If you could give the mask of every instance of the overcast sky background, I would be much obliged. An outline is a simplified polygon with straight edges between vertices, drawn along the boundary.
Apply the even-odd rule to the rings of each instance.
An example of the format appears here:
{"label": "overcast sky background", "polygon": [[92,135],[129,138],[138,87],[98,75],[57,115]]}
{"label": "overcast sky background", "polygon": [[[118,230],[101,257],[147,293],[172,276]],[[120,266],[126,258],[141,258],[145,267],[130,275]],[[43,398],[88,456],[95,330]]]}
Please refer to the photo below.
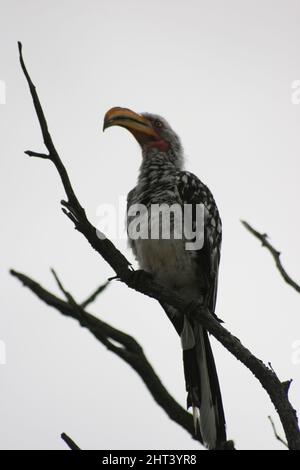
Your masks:
{"label": "overcast sky background", "polygon": [[[239,222],[242,217],[269,236],[282,253],[282,260],[294,278],[300,280],[299,249],[300,219],[299,215],[300,107],[291,103],[292,82],[300,78],[300,2],[295,0],[159,1],[118,0],[0,1],[0,79],[6,82],[6,104],[0,104],[1,204],[1,280],[0,339],[6,343],[7,363],[0,366],[0,448],[5,449],[65,449],[59,433],[66,432],[84,449],[198,448],[197,444],[158,407],[135,372],[101,345],[75,322],[46,306],[7,272],[12,267],[29,275],[57,294],[58,290],[48,268],[55,267],[65,286],[80,301],[113,273],[61,212],[59,201],[65,196],[60,181],[50,162],[25,157],[23,150],[43,151],[44,147],[29,93],[18,62],[17,39],[23,42],[25,60],[39,92],[54,141],[68,170],[75,189],[91,220],[97,224],[97,208],[101,203],[114,204],[135,185],[140,159],[139,147],[127,131],[117,128],[101,133],[103,116],[110,107],[119,105],[164,115],[180,135],[186,152],[186,168],[199,176],[214,193],[222,216],[224,232],[217,314],[226,321],[226,327],[265,362],[270,361],[282,380],[294,378],[290,394],[293,405],[300,411],[300,361],[293,360],[295,342],[300,340],[300,296],[282,281],[270,256]],[[117,282],[113,283],[89,310],[106,321],[131,334],[142,344],[149,359],[170,392],[184,407],[186,398],[179,341],[162,310],[156,302],[134,292]],[[239,449],[284,449],[274,438],[267,415],[273,416],[279,431],[283,432],[269,398],[249,372],[221,346],[212,340],[223,393],[228,433]],[[114,240],[119,248],[133,261],[125,240]]]}

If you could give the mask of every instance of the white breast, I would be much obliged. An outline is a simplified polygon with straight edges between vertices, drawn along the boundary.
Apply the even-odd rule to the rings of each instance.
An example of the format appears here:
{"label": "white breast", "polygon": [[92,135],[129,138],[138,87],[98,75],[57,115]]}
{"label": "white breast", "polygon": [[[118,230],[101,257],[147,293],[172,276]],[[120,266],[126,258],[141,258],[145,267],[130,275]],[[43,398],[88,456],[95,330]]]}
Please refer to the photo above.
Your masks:
{"label": "white breast", "polygon": [[184,241],[171,239],[172,240],[156,239],[158,240],[146,239],[140,239],[135,241],[135,246],[138,260],[141,268],[153,274],[156,280],[166,286],[173,289],[190,289],[194,290],[196,281],[194,263],[192,258],[185,249]]}

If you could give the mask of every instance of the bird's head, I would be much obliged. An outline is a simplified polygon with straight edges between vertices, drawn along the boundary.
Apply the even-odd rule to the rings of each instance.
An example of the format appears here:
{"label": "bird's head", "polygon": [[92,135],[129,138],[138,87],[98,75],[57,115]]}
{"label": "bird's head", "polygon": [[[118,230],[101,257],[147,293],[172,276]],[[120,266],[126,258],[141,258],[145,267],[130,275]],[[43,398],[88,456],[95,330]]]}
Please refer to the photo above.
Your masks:
{"label": "bird's head", "polygon": [[175,166],[181,167],[182,157],[182,148],[180,140],[178,136],[173,130],[164,118],[156,114],[144,113],[139,114],[127,108],[114,107],[107,112],[104,118],[103,130],[112,126],[120,126],[126,128],[135,138],[140,145],[144,156],[147,156],[153,148],[162,153],[166,153],[169,157],[173,156]]}

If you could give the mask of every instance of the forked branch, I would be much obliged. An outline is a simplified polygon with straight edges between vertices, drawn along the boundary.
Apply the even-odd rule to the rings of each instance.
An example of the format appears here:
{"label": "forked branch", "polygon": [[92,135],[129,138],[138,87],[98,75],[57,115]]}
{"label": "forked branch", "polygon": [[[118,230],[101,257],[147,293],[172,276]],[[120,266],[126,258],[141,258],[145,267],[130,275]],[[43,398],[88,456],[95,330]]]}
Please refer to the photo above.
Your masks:
{"label": "forked branch", "polygon": [[263,247],[265,247],[271,254],[275,262],[277,268],[285,282],[293,288],[300,294],[300,285],[295,282],[289,275],[284,268],[280,259],[281,252],[275,249],[273,245],[269,242],[267,233],[261,233],[254,229],[249,223],[245,221],[241,221],[245,228],[261,242]]}
{"label": "forked branch", "polygon": [[156,402],[167,414],[169,418],[185,429],[193,438],[202,442],[201,437],[194,434],[194,428],[192,415],[179,405],[166,389],[155,372],[144,353],[142,348],[136,340],[131,336],[117,329],[97,318],[89,313],[79,304],[75,300],[71,294],[63,287],[56,274],[53,272],[60,288],[67,300],[60,299],[45,289],[35,281],[24,274],[11,270],[11,274],[18,279],[40,299],[48,305],[53,307],[65,316],[71,317],[79,322],[81,326],[86,328],[110,351],[114,353],[134,369],[141,378]]}

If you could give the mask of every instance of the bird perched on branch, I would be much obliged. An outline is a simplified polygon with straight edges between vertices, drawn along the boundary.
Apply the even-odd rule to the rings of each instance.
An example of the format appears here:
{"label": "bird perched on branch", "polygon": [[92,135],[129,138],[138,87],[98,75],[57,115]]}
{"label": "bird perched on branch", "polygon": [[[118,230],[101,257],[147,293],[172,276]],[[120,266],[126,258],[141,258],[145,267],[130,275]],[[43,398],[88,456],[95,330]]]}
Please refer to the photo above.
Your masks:
{"label": "bird perched on branch", "polygon": [[[130,244],[141,268],[152,275],[156,281],[174,290],[187,300],[196,301],[203,296],[211,314],[215,312],[222,231],[220,216],[214,199],[208,188],[193,174],[183,170],[183,149],[179,138],[165,119],[157,115],[147,113],[139,114],[125,108],[115,107],[107,112],[104,119],[104,129],[113,126],[120,126],[130,131],[140,145],[142,154],[142,161],[136,187],[128,194],[127,223]],[[217,372],[207,332],[199,323],[192,320],[169,305],[162,305],[181,338],[187,395],[187,406],[193,408],[195,428],[201,435],[204,442],[209,449],[221,449],[226,441],[225,420]],[[165,237],[162,232],[165,212],[160,208],[176,208],[169,214],[170,236]],[[185,214],[185,207],[188,208],[186,217],[191,223],[189,241],[195,242],[188,248],[185,228],[187,224],[182,218]],[[198,219],[204,222],[198,226],[197,208],[203,209]],[[181,227],[181,238],[177,233]],[[152,228],[156,233],[153,237]],[[200,241],[197,247],[196,240]]]}

